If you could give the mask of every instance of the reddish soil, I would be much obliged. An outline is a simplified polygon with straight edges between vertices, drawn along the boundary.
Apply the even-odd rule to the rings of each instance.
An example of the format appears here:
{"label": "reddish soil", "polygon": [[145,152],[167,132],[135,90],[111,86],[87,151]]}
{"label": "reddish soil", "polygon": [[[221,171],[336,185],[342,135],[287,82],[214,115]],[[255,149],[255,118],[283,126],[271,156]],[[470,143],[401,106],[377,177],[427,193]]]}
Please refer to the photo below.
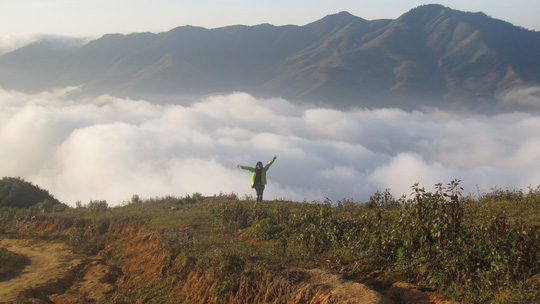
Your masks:
{"label": "reddish soil", "polygon": [[[139,236],[122,243],[122,248],[133,253],[132,257],[123,261],[122,269],[107,265],[105,256],[110,256],[116,254],[111,246],[96,257],[87,257],[73,253],[67,245],[55,242],[21,240],[23,239],[0,239],[0,247],[5,247],[10,251],[26,256],[30,262],[19,274],[0,282],[0,303],[65,303],[86,302],[107,303],[105,295],[110,294],[123,285],[141,286],[140,278],[149,283],[153,278],[146,273],[159,273],[161,258],[152,257],[148,246],[152,247],[156,242],[150,241],[151,234],[135,233]],[[304,279],[297,283],[290,303],[324,303],[377,304],[409,303],[428,304],[452,304],[453,302],[440,300],[435,293],[425,293],[406,283],[394,282],[376,274],[364,284],[359,282],[344,280],[342,276],[317,269],[297,271],[304,273]],[[195,289],[208,284],[203,277],[190,279],[188,275],[188,285]],[[378,290],[376,292],[369,284]]]}

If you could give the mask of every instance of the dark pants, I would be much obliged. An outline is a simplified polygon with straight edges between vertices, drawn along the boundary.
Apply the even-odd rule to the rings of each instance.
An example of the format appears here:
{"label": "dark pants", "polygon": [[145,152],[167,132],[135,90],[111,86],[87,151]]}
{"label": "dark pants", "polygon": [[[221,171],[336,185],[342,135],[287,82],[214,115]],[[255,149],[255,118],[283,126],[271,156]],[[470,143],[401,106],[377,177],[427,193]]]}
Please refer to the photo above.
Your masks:
{"label": "dark pants", "polygon": [[257,198],[257,202],[262,202],[263,198],[263,194],[265,187],[266,186],[260,183],[256,183],[254,186],[255,190],[256,190]]}

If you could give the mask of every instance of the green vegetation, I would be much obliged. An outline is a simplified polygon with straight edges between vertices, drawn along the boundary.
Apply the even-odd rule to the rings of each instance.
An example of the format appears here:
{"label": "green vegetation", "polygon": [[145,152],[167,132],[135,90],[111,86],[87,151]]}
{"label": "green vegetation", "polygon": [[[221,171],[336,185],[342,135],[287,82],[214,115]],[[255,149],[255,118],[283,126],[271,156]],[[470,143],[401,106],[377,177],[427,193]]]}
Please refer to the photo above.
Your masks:
{"label": "green vegetation", "polygon": [[5,248],[0,248],[0,280],[4,279],[4,278],[16,273],[22,269],[27,263],[27,258],[23,256],[9,251]]}
{"label": "green vegetation", "polygon": [[[377,272],[394,281],[408,281],[419,289],[435,290],[449,298],[462,302],[483,303],[527,303],[540,302],[540,188],[525,190],[495,189],[486,194],[464,196],[457,180],[445,186],[437,184],[432,192],[417,184],[412,186],[412,194],[395,200],[388,190],[375,193],[366,204],[350,201],[301,203],[282,201],[256,203],[251,200],[239,200],[235,194],[222,194],[212,197],[204,197],[197,193],[182,198],[168,197],[143,200],[136,195],[121,207],[110,208],[104,200],[42,216],[51,220],[64,223],[69,222],[72,228],[67,236],[62,236],[80,250],[96,253],[103,249],[119,228],[129,222],[159,232],[161,249],[170,257],[170,263],[163,268],[161,279],[145,286],[144,293],[119,289],[110,299],[117,302],[150,300],[167,303],[180,292],[177,288],[187,272],[204,273],[217,283],[210,285],[212,297],[225,301],[250,284],[268,277],[294,282],[297,273],[294,269],[317,267],[342,273],[348,279],[370,284],[373,273]],[[1,208],[0,214],[12,212],[10,208]],[[5,222],[1,222],[4,229],[9,229]],[[124,258],[129,258],[127,251]]]}
{"label": "green vegetation", "polygon": [[3,177],[0,181],[0,207],[11,207],[24,208],[34,206],[41,203],[41,208],[45,208],[51,211],[55,211],[67,206],[62,204],[47,191],[39,188],[40,187],[34,185],[19,178]]}

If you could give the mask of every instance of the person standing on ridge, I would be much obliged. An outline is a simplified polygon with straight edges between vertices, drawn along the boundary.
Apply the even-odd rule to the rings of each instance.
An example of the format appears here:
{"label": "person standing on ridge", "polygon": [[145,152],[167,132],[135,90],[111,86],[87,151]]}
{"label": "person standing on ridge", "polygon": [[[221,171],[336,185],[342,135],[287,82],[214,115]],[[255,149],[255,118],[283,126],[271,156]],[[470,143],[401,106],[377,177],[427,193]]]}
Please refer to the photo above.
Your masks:
{"label": "person standing on ridge", "polygon": [[274,156],[272,160],[268,162],[266,166],[263,167],[262,161],[257,162],[255,168],[247,166],[238,165],[238,168],[246,170],[252,172],[252,176],[251,187],[255,188],[257,196],[257,202],[262,202],[264,189],[267,182],[266,173],[277,157],[278,156]]}

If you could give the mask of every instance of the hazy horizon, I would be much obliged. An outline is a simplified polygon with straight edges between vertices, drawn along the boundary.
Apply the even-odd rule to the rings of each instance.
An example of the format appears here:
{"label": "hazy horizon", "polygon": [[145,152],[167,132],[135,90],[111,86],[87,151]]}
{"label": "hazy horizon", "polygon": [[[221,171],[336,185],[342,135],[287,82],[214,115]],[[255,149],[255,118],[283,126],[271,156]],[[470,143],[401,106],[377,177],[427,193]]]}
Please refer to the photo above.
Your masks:
{"label": "hazy horizon", "polygon": [[[430,109],[422,111],[406,111],[398,109],[356,109],[348,111],[298,106],[282,99],[259,99],[242,92],[202,99],[190,105],[159,105],[150,101],[125,99],[106,95],[93,99],[66,100],[65,90],[31,94],[0,90],[0,156],[7,161],[0,164],[1,176],[21,177],[47,190],[63,202],[74,207],[76,201],[105,200],[111,205],[117,205],[137,194],[143,199],[170,195],[181,196],[198,192],[204,194],[235,193],[242,197],[254,194],[250,186],[250,173],[236,168],[237,164],[254,166],[257,161],[267,162],[276,154],[278,158],[268,173],[269,182],[264,199],[284,199],[300,201],[353,199],[366,202],[373,193],[389,188],[394,196],[408,195],[413,184],[418,182],[429,191],[439,182],[445,184],[455,179],[461,180],[466,193],[488,192],[494,187],[521,189],[539,186],[540,173],[540,117],[531,113],[519,112],[495,115],[466,114]],[[513,93],[517,101],[535,97],[534,92],[510,92],[505,98],[511,103]]]}
{"label": "hazy horizon", "polygon": [[189,25],[211,28],[240,24],[245,25],[254,25],[266,23],[277,25],[303,25],[320,19],[327,15],[345,11],[367,20],[386,19],[395,19],[410,10],[419,6],[429,4],[440,4],[457,10],[473,12],[482,12],[494,18],[504,20],[519,26],[533,30],[540,30],[537,1],[529,0],[514,0],[510,6],[506,0],[477,1],[451,0],[428,1],[416,0],[394,1],[358,1],[338,0],[330,2],[318,0],[312,1],[300,0],[293,3],[286,1],[253,1],[233,0],[221,3],[214,1],[201,0],[195,1],[164,1],[160,0],[149,2],[117,0],[111,1],[97,0],[89,1],[85,0],[71,3],[48,0],[5,0],[0,3],[0,10],[7,13],[0,20],[0,36],[10,35],[49,34],[75,36],[100,36],[107,33],[158,32],[166,31],[178,26]]}
{"label": "hazy horizon", "polygon": [[8,51],[34,41],[39,37],[50,36],[82,37],[96,39],[106,34],[126,34],[144,32],[161,33],[177,27],[187,25],[204,27],[209,29],[235,25],[257,25],[266,23],[278,26],[285,25],[305,25],[329,15],[345,11],[367,20],[394,19],[419,6],[429,4],[440,4],[456,10],[468,12],[482,12],[493,18],[502,20],[530,30],[540,31],[540,22],[537,3],[532,0],[515,0],[510,6],[506,0],[478,1],[444,0],[435,2],[418,0],[396,1],[356,1],[338,0],[330,2],[326,1],[297,1],[293,3],[282,1],[230,1],[223,3],[212,1],[187,1],[173,2],[169,1],[137,2],[121,0],[109,1],[98,0],[69,3],[47,0],[36,1],[28,0],[6,0],[0,2],[0,10],[6,14],[0,20],[0,53]]}

